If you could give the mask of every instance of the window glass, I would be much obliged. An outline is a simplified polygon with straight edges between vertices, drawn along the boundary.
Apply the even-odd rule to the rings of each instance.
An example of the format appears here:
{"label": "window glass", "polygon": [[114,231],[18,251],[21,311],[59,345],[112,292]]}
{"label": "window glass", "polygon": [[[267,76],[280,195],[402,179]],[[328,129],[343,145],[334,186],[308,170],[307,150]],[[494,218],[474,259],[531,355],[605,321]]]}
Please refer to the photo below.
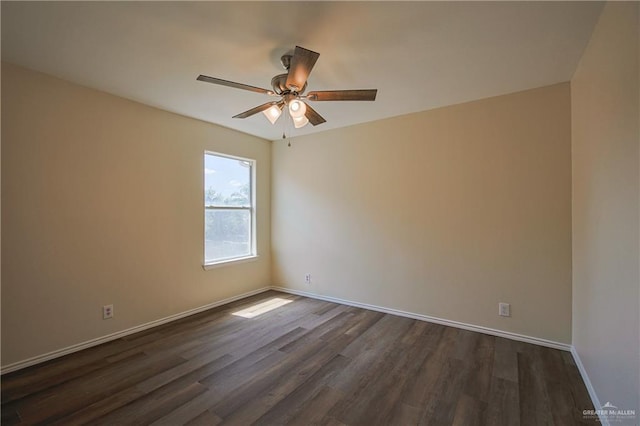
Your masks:
{"label": "window glass", "polygon": [[253,192],[253,178],[254,160],[234,158],[211,153],[205,153],[204,160],[204,212],[205,232],[204,239],[205,243],[204,252],[205,264],[208,264],[250,256],[255,254],[253,241],[254,223]]}

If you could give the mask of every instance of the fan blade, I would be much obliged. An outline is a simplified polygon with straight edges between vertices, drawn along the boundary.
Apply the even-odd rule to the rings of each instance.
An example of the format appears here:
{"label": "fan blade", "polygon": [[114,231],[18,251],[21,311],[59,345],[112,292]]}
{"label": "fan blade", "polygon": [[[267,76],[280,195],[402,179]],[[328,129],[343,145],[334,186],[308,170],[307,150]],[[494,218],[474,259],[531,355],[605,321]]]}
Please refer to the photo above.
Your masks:
{"label": "fan blade", "polygon": [[274,94],[273,91],[257,87],[225,80],[207,76],[203,75],[198,75],[197,80],[210,83],[231,87],[265,94],[272,95]]}
{"label": "fan blade", "polygon": [[308,93],[306,97],[308,100],[315,101],[373,101],[376,99],[377,89],[365,89],[363,90],[348,90],[326,91],[313,91]]}
{"label": "fan blade", "polygon": [[307,104],[306,106],[306,110],[305,115],[311,124],[315,126],[323,123],[327,121],[309,105]]}
{"label": "fan blade", "polygon": [[278,102],[273,101],[275,102],[268,102],[259,106],[253,108],[242,113],[236,115],[231,118],[246,118],[258,113],[266,110],[272,106],[278,104]]}
{"label": "fan blade", "polygon": [[286,82],[286,87],[293,91],[299,92],[303,88],[314,65],[320,55],[316,52],[297,46],[296,45],[293,57],[292,57]]}

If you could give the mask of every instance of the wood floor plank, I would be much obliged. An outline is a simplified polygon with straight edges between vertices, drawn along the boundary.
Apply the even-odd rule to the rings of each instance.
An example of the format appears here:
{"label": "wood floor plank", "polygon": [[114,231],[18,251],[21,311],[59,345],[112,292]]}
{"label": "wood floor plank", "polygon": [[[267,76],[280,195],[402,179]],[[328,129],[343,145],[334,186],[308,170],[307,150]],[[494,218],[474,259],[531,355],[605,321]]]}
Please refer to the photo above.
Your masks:
{"label": "wood floor plank", "polygon": [[205,411],[201,413],[195,417],[191,420],[186,422],[184,426],[215,426],[219,425],[222,421],[221,419],[206,409]]}
{"label": "wood floor plank", "polygon": [[420,424],[428,425],[435,424],[452,424],[455,416],[458,400],[462,392],[464,383],[469,372],[469,367],[465,366],[464,362],[452,357],[445,359],[441,364],[440,373],[433,387],[430,392]]}
{"label": "wood floor plank", "polygon": [[421,417],[421,411],[420,409],[407,404],[401,402],[401,403],[396,404],[392,413],[391,412],[390,420],[389,424],[394,425],[401,425],[414,426],[418,425]]}
{"label": "wood floor plank", "polygon": [[[213,425],[224,424],[289,425],[423,425],[480,424],[494,425],[583,424],[582,410],[594,408],[571,354],[524,343],[344,305],[269,291],[29,368],[2,376],[2,424],[100,424]],[[275,298],[284,298],[292,302],[253,318],[238,317],[237,312]]]}
{"label": "wood floor plank", "polygon": [[469,396],[479,401],[488,402],[494,359],[495,337],[483,334],[478,334],[475,344],[471,349],[471,359],[467,362],[470,366],[470,371],[464,386],[464,393]]}
{"label": "wood floor plank", "polygon": [[322,420],[318,422],[317,426],[347,426],[347,425],[328,415],[327,415],[322,418]]}
{"label": "wood floor plank", "polygon": [[173,367],[186,361],[178,357],[159,357],[153,358],[144,356],[131,359],[124,360],[108,369],[102,369],[94,373],[89,374],[86,378],[80,377],[56,387],[35,394],[18,401],[18,411],[24,422],[35,423],[43,421],[51,422],[104,398],[111,394],[127,388],[141,381],[158,373]]}
{"label": "wood floor plank", "polygon": [[510,380],[499,378],[494,376],[492,378],[487,407],[486,420],[486,425],[505,426],[516,426],[520,425],[519,393],[518,384]]}
{"label": "wood floor plank", "polygon": [[423,410],[427,403],[431,392],[435,385],[441,370],[442,363],[449,355],[454,342],[455,330],[436,325],[427,329],[429,331],[427,343],[422,343],[426,346],[434,347],[434,349],[428,353],[414,376],[410,377],[402,392],[401,399],[404,403]]}
{"label": "wood floor plank", "polygon": [[213,407],[212,411],[224,420],[236,424],[248,424],[258,419],[268,410],[293,391],[330,360],[352,339],[346,335],[341,339],[337,339],[328,344],[321,340],[317,340],[296,351],[288,353],[281,363],[275,366],[269,371],[256,374],[253,380],[231,392],[228,396]]}
{"label": "wood floor plank", "polygon": [[289,353],[294,352],[308,344],[316,341],[328,333],[330,333],[335,330],[337,331],[336,335],[338,336],[344,332],[350,325],[352,321],[356,321],[359,319],[354,314],[347,312],[342,312],[327,321],[320,324],[310,332],[291,342],[281,347],[280,350]]}
{"label": "wood floor plank", "polygon": [[298,322],[298,326],[304,328],[308,330],[314,330],[319,326],[341,314],[343,312],[347,311],[350,307],[343,305],[336,305],[334,304],[333,308],[329,310],[323,310],[324,312],[320,314],[309,315]]}
{"label": "wood floor plank", "polygon": [[137,339],[119,340],[94,347],[37,365],[29,368],[30,374],[27,375],[20,371],[2,375],[2,403],[4,404],[31,394],[50,388],[108,366],[108,357],[124,352],[159,338],[160,333],[154,332]]}
{"label": "wood floor plank", "polygon": [[[255,425],[289,424],[291,422],[295,423],[294,418],[303,419],[313,414],[315,402],[312,402],[319,392],[326,387],[326,383],[334,376],[340,373],[345,366],[350,361],[341,355],[337,355],[328,362],[312,375],[300,386],[272,407],[264,414],[256,420]],[[304,412],[307,414],[299,415],[299,413]]]}
{"label": "wood floor plank", "polygon": [[492,375],[497,378],[509,380],[517,384],[518,378],[518,373],[517,350],[513,342],[507,339],[496,336],[494,346],[494,361],[492,371]]}
{"label": "wood floor plank", "polygon": [[240,356],[245,353],[250,352],[268,343],[276,337],[287,333],[295,329],[306,316],[314,315],[308,311],[315,307],[317,303],[311,303],[306,299],[287,305],[287,309],[280,313],[276,313],[277,310],[266,313],[256,318],[248,319],[242,319],[239,326],[229,329],[224,329],[211,336],[208,343],[191,351],[184,352],[183,357],[188,358],[204,350],[216,351],[221,354],[228,353]]}
{"label": "wood floor plank", "polygon": [[524,352],[518,352],[519,388],[520,425],[554,425],[550,409],[549,397],[543,376],[542,362],[539,358],[539,353],[535,347],[531,347]]}
{"label": "wood floor plank", "polygon": [[[379,374],[379,369],[387,355],[393,351],[393,343],[399,339],[411,326],[411,320],[404,318],[384,316],[380,319],[374,315],[369,319],[363,318],[362,324],[366,324],[368,328],[357,328],[361,334],[359,335],[354,334],[355,327],[346,331],[357,338],[340,353],[344,356],[352,360],[343,370],[340,375],[333,377],[328,385],[350,396],[360,393],[367,386],[367,382],[373,379],[375,375]],[[353,400],[344,400],[330,414],[340,421],[338,412],[346,410],[348,405],[354,402]]]}
{"label": "wood floor plank", "polygon": [[294,417],[289,420],[286,424],[291,425],[305,426],[309,425],[322,424],[328,421],[332,422],[337,421],[333,418],[326,419],[326,413],[330,411],[333,406],[342,399],[344,398],[344,394],[328,386],[323,386],[307,404],[302,409],[298,411]]}
{"label": "wood floor plank", "polygon": [[458,399],[452,424],[454,426],[479,426],[487,424],[486,421],[486,415],[487,403],[476,398],[463,393]]}
{"label": "wood floor plank", "polygon": [[452,352],[452,357],[466,363],[472,362],[475,357],[474,349],[479,338],[482,334],[462,329],[457,331],[457,335]]}
{"label": "wood floor plank", "polygon": [[407,320],[404,325],[405,333],[398,332],[396,341],[392,344],[393,350],[380,360],[376,365],[371,367],[371,371],[384,372],[384,374],[375,374],[367,381],[365,386],[356,389],[353,400],[348,404],[343,403],[349,399],[339,402],[343,412],[338,412],[338,404],[332,411],[334,417],[346,423],[363,422],[369,424],[389,424],[394,414],[394,407],[399,404],[404,389],[404,385],[416,372],[418,367],[431,349],[424,345],[415,344],[425,329],[416,320]]}
{"label": "wood floor plank", "polygon": [[[224,417],[224,423],[233,424],[252,424],[267,413],[277,404],[289,395],[296,391],[311,376],[330,360],[336,356],[338,351],[330,345],[325,345],[307,357],[302,362],[290,367],[285,374],[279,376],[279,380],[257,395],[255,395],[244,404],[229,415]],[[214,412],[219,412],[219,408],[214,408]],[[349,339],[345,335],[344,340]]]}
{"label": "wood floor plank", "polygon": [[152,392],[172,382],[178,382],[177,386],[195,382],[202,376],[218,370],[231,362],[232,357],[227,355],[213,359],[213,354],[187,361],[153,376],[119,392],[113,394],[81,409],[61,419],[59,424],[83,424],[105,415],[135,401]]}
{"label": "wood floor plank", "polygon": [[92,421],[92,425],[99,426],[107,426],[127,424],[128,425],[147,425],[172,411],[181,405],[206,392],[207,388],[197,382],[195,382],[183,387],[179,387],[168,385],[144,396],[125,406],[111,412],[104,416]]}
{"label": "wood floor plank", "polygon": [[330,311],[336,308],[336,304],[329,302],[323,302],[320,307],[312,312],[314,314],[321,316]]}
{"label": "wood floor plank", "polygon": [[[345,357],[354,358],[364,352],[380,350],[388,352],[392,349],[385,343],[390,343],[396,340],[397,336],[392,334],[396,328],[402,329],[410,327],[410,322],[405,318],[387,315],[377,312],[365,312],[364,316],[370,317],[371,321],[361,321],[344,332],[349,334],[358,335],[358,338],[351,343],[342,353]],[[332,336],[323,336],[329,338]]]}
{"label": "wood floor plank", "polygon": [[560,425],[573,423],[574,417],[573,397],[570,390],[570,385],[562,356],[559,351],[547,348],[539,348],[540,359],[543,372],[544,381],[549,399],[550,413],[554,423]]}
{"label": "wood floor plank", "polygon": [[428,328],[429,324],[425,322],[417,320],[412,323],[411,327],[407,333],[403,336],[400,343],[406,346],[411,346],[419,343],[425,334]]}
{"label": "wood floor plank", "polygon": [[593,421],[585,421],[583,414],[583,410],[592,409],[593,406],[589,394],[571,354],[568,352],[562,352],[561,354],[563,359],[568,383],[568,387],[572,397],[573,403],[572,408],[574,424],[593,424]]}
{"label": "wood floor plank", "polygon": [[200,378],[219,370],[225,367],[233,362],[234,358],[227,354],[220,356],[216,353],[202,353],[200,356],[191,358],[186,361],[136,384],[136,388],[142,392],[147,393],[151,392],[175,380],[191,380],[196,381]]}
{"label": "wood floor plank", "polygon": [[255,350],[238,359],[224,367],[198,379],[202,383],[210,387],[214,387],[228,392],[244,384],[255,377],[255,375],[264,370],[278,365],[287,356],[279,349],[298,336],[306,332],[304,329],[296,328],[290,332]]}
{"label": "wood floor plank", "polygon": [[18,413],[15,409],[3,408],[1,412],[0,422],[2,425],[15,424],[19,424],[21,421],[20,415]]}
{"label": "wood floor plank", "polygon": [[145,396],[145,393],[135,387],[129,387],[106,397],[79,409],[51,423],[53,425],[58,425],[62,426],[72,424],[87,424],[120,408],[136,400]]}

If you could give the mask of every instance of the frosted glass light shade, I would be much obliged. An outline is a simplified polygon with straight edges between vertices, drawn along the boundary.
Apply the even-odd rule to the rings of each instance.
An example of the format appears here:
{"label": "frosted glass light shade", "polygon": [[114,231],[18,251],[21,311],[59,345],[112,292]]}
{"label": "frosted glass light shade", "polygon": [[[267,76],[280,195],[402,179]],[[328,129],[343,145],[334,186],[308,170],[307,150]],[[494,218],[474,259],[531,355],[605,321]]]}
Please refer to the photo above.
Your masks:
{"label": "frosted glass light shade", "polygon": [[271,124],[275,124],[282,112],[280,107],[277,105],[272,105],[271,107],[264,111],[263,112],[263,113],[271,123]]}
{"label": "frosted glass light shade", "polygon": [[293,120],[294,126],[295,128],[299,128],[304,127],[307,123],[308,125],[309,121],[306,116],[302,115],[304,116],[298,117],[294,117]]}
{"label": "frosted glass light shade", "polygon": [[293,101],[289,102],[289,112],[292,118],[297,118],[302,117],[305,115],[306,111],[306,104],[300,100],[294,99]]}

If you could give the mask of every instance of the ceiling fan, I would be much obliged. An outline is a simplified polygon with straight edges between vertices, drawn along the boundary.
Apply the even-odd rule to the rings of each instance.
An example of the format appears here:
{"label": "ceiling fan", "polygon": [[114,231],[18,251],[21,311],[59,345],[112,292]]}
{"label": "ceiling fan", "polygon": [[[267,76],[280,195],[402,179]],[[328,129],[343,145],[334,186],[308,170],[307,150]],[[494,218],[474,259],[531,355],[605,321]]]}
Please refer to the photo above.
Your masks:
{"label": "ceiling fan", "polygon": [[280,74],[273,77],[271,81],[272,90],[252,86],[203,75],[198,75],[197,80],[210,83],[261,93],[279,98],[280,99],[268,102],[236,115],[232,118],[247,118],[262,111],[269,121],[273,124],[277,121],[286,105],[295,127],[300,128],[311,122],[314,127],[327,121],[304,101],[375,101],[377,89],[321,91],[312,91],[304,95],[307,85],[307,80],[312,69],[320,55],[316,52],[297,46],[292,54],[286,54],[281,57],[281,62],[287,73]]}

